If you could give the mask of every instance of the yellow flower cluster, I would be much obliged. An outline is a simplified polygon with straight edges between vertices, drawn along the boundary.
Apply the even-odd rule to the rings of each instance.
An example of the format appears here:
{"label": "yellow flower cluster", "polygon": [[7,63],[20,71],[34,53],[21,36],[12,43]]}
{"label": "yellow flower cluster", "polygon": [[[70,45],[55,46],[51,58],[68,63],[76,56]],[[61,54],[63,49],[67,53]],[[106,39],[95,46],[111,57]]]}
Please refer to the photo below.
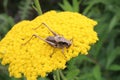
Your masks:
{"label": "yellow flower cluster", "polygon": [[[79,53],[83,54],[87,54],[88,50],[90,49],[90,45],[95,43],[98,39],[97,34],[93,28],[98,23],[78,13],[72,12],[60,12],[50,11],[38,17],[31,21],[29,21],[25,20],[13,26],[13,27],[1,41],[0,44],[0,59],[2,59],[2,62],[0,63],[4,64],[2,65],[9,64],[9,68],[10,76],[15,76],[13,77],[20,78],[23,74],[27,79],[28,80],[36,80],[36,79],[38,76],[45,77],[47,73],[51,72],[54,70],[59,69],[63,69],[66,67],[65,65],[67,61],[74,57],[78,56]],[[40,38],[33,37],[28,43],[27,41],[31,38],[33,34],[35,34],[45,39],[46,38],[49,36],[53,36],[53,35],[45,26],[40,24],[43,23],[43,22],[47,24],[52,30],[60,35],[64,36],[67,40],[73,39],[72,45],[68,48],[66,48],[64,49],[64,53],[62,53],[62,50],[58,48],[55,48],[51,46],[44,41],[39,39]],[[38,30],[34,28],[38,27],[39,26]],[[26,45],[24,45],[22,44],[26,43]]]}

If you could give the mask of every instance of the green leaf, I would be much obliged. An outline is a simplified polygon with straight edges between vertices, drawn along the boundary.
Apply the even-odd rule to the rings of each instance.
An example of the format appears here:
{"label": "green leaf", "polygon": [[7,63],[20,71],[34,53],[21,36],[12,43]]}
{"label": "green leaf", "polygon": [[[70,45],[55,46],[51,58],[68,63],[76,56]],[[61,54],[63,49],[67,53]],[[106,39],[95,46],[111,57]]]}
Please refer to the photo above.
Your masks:
{"label": "green leaf", "polygon": [[4,14],[0,14],[0,39],[7,33],[9,29],[12,29],[10,28],[14,25],[14,21],[12,17],[7,15],[8,14],[2,13]]}
{"label": "green leaf", "polygon": [[109,68],[109,70],[116,71],[120,71],[120,65],[116,64],[112,64]]}
{"label": "green leaf", "polygon": [[95,78],[95,80],[102,80],[101,74],[101,70],[99,66],[97,65],[96,65],[93,70],[93,75]]}
{"label": "green leaf", "polygon": [[111,19],[108,30],[109,32],[117,25],[118,19],[117,15],[116,15]]}
{"label": "green leaf", "polygon": [[28,18],[28,17],[30,14],[30,10],[32,9],[31,4],[32,6],[32,1],[30,0],[21,0],[20,4],[19,5],[19,11],[20,17],[22,20]]}
{"label": "green leaf", "polygon": [[79,12],[79,7],[80,1],[78,0],[72,0],[73,8],[74,13],[75,12]]}
{"label": "green leaf", "polygon": [[49,78],[45,77],[43,78],[39,76],[37,80],[51,80]]}
{"label": "green leaf", "polygon": [[118,55],[120,55],[120,47],[115,48],[114,51],[113,49],[111,53],[109,53],[107,60],[106,68],[109,69],[110,65],[111,65]]}
{"label": "green leaf", "polygon": [[58,5],[65,11],[80,12],[79,11],[79,7],[80,1],[78,0],[72,0],[72,6],[69,1],[70,0],[63,0],[63,3],[59,3]]}
{"label": "green leaf", "polygon": [[78,69],[73,69],[75,70],[70,70],[68,71],[66,76],[67,80],[74,80],[76,78],[74,77],[78,77],[77,76],[80,72],[80,70]]}
{"label": "green leaf", "polygon": [[114,41],[115,37],[111,36],[113,37],[110,41],[109,43],[106,51],[108,55],[109,56],[114,49],[114,45],[115,45]]}
{"label": "green leaf", "polygon": [[63,0],[63,4],[61,3],[58,4],[63,10],[68,11],[72,11],[72,7],[68,0]]}
{"label": "green leaf", "polygon": [[86,72],[85,74],[81,74],[81,75],[77,77],[77,80],[94,80],[92,76],[94,76],[90,73]]}
{"label": "green leaf", "polygon": [[3,3],[4,9],[7,13],[7,10],[8,0],[4,0]]}

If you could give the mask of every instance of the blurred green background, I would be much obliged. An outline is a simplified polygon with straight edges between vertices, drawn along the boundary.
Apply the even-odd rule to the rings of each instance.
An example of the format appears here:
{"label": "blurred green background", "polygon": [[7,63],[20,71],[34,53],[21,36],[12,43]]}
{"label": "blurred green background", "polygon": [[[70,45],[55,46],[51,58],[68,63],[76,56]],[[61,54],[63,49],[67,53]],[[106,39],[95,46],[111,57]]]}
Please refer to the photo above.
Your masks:
{"label": "blurred green background", "polygon": [[[67,11],[78,12],[87,16],[97,21],[98,21],[98,25],[95,27],[95,31],[97,31],[99,39],[99,41],[94,45],[92,45],[92,47],[90,51],[89,50],[89,55],[85,56],[86,55],[79,55],[78,57],[71,59],[67,64],[67,68],[61,72],[65,73],[64,74],[66,78],[65,80],[120,80],[120,1],[118,0],[40,0],[40,2],[42,9],[43,13],[50,10],[65,11]],[[4,37],[7,32],[11,29],[13,25],[22,20],[26,19],[30,20],[34,19],[37,15],[37,13],[33,8],[32,6],[34,5],[33,0],[0,0],[0,40]],[[25,80],[25,78],[18,79],[12,78],[14,77],[9,77],[9,74],[7,70],[7,66],[2,66],[0,63],[0,80]],[[38,78],[38,80],[53,80],[52,73],[51,73],[45,78]]]}

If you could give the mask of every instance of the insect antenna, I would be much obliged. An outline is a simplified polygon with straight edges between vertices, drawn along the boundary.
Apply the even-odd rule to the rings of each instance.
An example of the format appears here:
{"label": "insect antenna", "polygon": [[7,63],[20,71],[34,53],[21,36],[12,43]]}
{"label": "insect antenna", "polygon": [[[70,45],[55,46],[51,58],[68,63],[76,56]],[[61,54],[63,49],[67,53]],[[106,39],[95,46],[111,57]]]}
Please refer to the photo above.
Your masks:
{"label": "insect antenna", "polygon": [[53,31],[46,23],[41,23],[38,27],[34,28],[36,30],[37,29],[42,25],[43,25],[48,28],[50,32],[53,32],[51,33],[55,36],[59,35]]}

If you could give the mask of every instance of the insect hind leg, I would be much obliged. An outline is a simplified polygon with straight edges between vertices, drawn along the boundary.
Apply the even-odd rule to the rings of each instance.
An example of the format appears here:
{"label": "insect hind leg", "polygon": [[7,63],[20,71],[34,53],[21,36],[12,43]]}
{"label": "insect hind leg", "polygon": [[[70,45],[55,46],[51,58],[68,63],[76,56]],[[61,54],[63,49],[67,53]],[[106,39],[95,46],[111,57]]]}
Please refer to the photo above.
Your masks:
{"label": "insect hind leg", "polygon": [[35,34],[33,34],[30,39],[23,44],[24,45],[25,45],[30,41],[31,41],[33,37],[36,37],[44,41],[46,41],[46,40]]}
{"label": "insect hind leg", "polygon": [[33,34],[30,39],[23,44],[24,45],[25,45],[30,41],[31,41],[34,36]]}
{"label": "insect hind leg", "polygon": [[47,40],[42,38],[39,36],[35,34],[33,34],[31,38],[25,43],[22,45],[26,45],[29,41],[31,41],[32,38],[35,37],[43,41],[48,43],[49,44],[54,47],[56,47],[56,44]]}

